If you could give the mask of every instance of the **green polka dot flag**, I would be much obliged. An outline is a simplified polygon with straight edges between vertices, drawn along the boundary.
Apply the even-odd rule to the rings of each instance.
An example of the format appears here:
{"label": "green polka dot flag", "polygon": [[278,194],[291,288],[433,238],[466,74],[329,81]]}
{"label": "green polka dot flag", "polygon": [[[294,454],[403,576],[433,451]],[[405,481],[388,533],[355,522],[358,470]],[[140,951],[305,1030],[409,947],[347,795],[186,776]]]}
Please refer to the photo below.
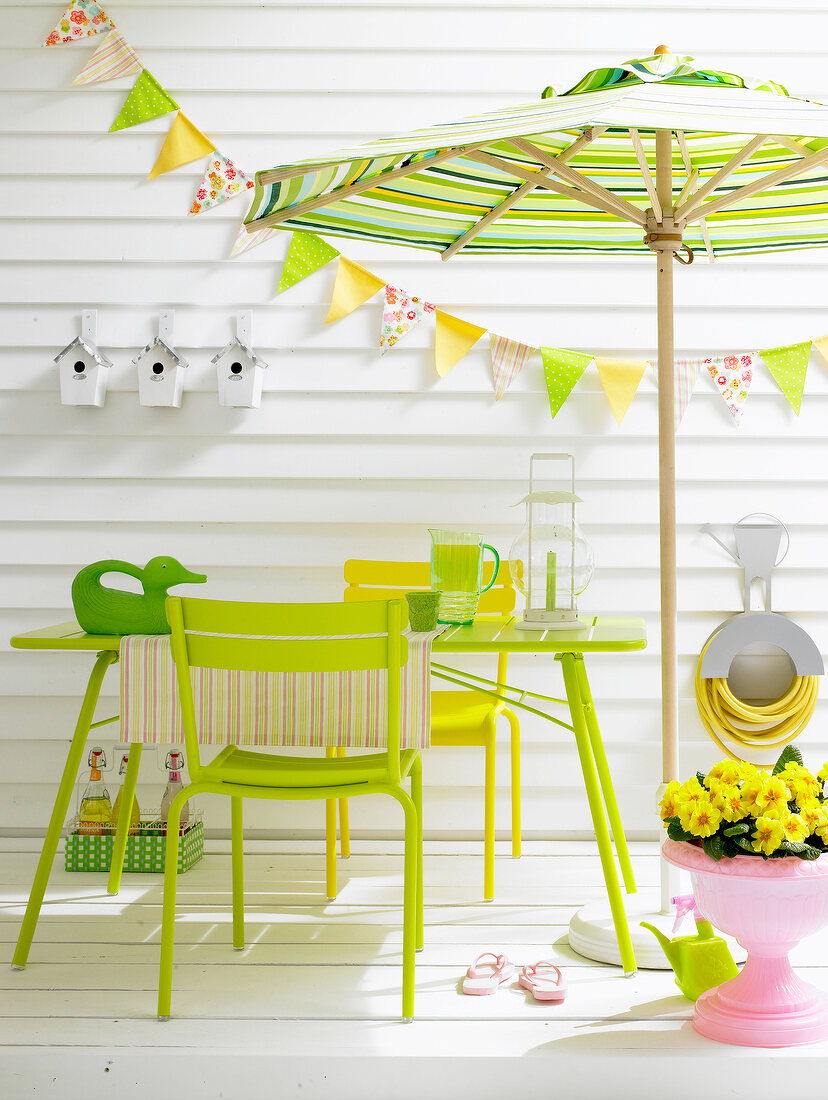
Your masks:
{"label": "green polka dot flag", "polygon": [[759,351],[759,354],[772,377],[788,400],[795,412],[799,415],[810,353],[812,344],[808,341],[803,343]]}
{"label": "green polka dot flag", "polygon": [[110,129],[110,133],[142,123],[179,109],[178,105],[147,69],[143,70]]}
{"label": "green polka dot flag", "polygon": [[541,352],[552,417],[555,417],[586,368],[594,357],[585,353],[562,349],[541,347]]}
{"label": "green polka dot flag", "polygon": [[313,233],[297,231],[293,234],[277,290],[277,295],[318,270],[339,254],[338,250]]}

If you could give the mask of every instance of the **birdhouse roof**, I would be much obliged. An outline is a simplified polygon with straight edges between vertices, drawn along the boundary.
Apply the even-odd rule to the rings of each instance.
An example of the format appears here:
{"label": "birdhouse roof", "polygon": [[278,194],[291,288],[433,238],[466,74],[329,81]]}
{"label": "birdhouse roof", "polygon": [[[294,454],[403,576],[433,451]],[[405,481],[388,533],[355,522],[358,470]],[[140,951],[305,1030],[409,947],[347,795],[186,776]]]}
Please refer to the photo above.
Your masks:
{"label": "birdhouse roof", "polygon": [[227,345],[212,358],[211,363],[215,364],[232,350],[237,350],[247,357],[252,364],[263,368],[265,368],[269,365],[251,349],[242,343],[238,338],[234,337]]}
{"label": "birdhouse roof", "polygon": [[66,355],[77,348],[80,348],[97,363],[97,365],[109,368],[112,364],[111,360],[99,349],[95,345],[83,340],[81,337],[77,337],[58,354],[53,361],[58,364]]}
{"label": "birdhouse roof", "polygon": [[160,337],[157,337],[133,358],[133,363],[137,365],[148,354],[157,350],[171,359],[175,366],[189,367],[188,361],[181,356],[178,352],[163,341]]}

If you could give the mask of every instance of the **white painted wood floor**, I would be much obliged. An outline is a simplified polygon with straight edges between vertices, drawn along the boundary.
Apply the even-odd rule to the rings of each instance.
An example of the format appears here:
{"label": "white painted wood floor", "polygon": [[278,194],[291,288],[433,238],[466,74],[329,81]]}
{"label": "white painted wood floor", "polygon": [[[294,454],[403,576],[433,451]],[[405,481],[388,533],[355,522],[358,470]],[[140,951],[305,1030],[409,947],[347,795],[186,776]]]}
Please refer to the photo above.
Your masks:
{"label": "white painted wood floor", "polygon": [[[529,843],[521,860],[498,856],[495,902],[480,902],[482,865],[477,846],[430,842],[425,857],[426,943],[417,966],[417,1020],[407,1025],[399,1022],[401,865],[399,845],[355,842],[352,858],[341,863],[338,901],[325,902],[321,845],[252,843],[245,859],[248,947],[235,953],[230,945],[229,856],[214,841],[212,854],[180,879],[172,1021],[161,1023],[155,1017],[161,890],[161,876],[126,875],[118,897],[105,895],[105,875],[64,873],[59,855],[26,971],[0,968],[0,1097],[110,1098],[151,1100],[234,1097],[438,1098],[500,1097],[516,1090],[557,1097],[688,1098],[715,1086],[715,1095],[792,1094],[825,1078],[828,1043],[786,1052],[723,1047],[695,1035],[689,1023],[692,1005],[678,993],[670,971],[642,971],[632,978],[571,953],[566,938],[568,920],[579,904],[603,896],[595,845],[575,842]],[[463,997],[458,985],[472,957],[489,947],[505,951],[516,965],[551,957],[564,967],[570,991],[564,1005],[541,1006],[514,983],[490,997]],[[0,934],[9,960],[36,861],[26,842],[9,842],[0,859]],[[809,980],[828,989],[828,948],[816,938],[801,944],[794,960]],[[640,887],[655,887],[659,870],[655,844],[632,845]]]}

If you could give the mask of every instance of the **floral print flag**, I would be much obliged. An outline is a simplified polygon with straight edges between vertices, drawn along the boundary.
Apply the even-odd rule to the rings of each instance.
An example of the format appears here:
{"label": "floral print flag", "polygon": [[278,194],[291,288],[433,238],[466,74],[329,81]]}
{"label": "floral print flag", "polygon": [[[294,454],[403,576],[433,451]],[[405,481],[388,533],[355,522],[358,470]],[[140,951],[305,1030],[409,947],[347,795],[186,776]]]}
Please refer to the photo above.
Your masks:
{"label": "floral print flag", "polygon": [[755,369],[755,352],[705,358],[702,362],[731,413],[735,426],[739,427]]}
{"label": "floral print flag", "polygon": [[216,149],[208,160],[206,169],[189,212],[190,215],[196,215],[244,192],[254,188],[253,180]]}
{"label": "floral print flag", "polygon": [[416,296],[409,295],[404,291],[386,284],[385,291],[385,305],[383,313],[380,340],[381,355],[397,344],[400,339],[416,327],[426,314],[434,314],[436,306]]}
{"label": "floral print flag", "polygon": [[43,44],[47,46],[79,41],[91,36],[115,29],[114,24],[95,0],[73,0],[67,8]]}

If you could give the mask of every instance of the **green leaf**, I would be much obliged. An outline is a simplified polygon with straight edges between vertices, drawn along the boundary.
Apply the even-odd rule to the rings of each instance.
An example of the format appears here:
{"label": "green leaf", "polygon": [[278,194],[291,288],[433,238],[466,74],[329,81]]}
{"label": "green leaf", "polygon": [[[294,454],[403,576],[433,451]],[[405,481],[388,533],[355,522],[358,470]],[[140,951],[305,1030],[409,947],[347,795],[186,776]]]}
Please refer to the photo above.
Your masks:
{"label": "green leaf", "polygon": [[736,837],[744,835],[750,832],[752,828],[752,826],[746,822],[739,822],[724,830],[723,835],[726,837]]}
{"label": "green leaf", "polygon": [[725,853],[723,839],[717,833],[711,836],[703,839],[703,849],[706,854],[717,862],[720,861]]}
{"label": "green leaf", "polygon": [[700,785],[704,786],[704,784],[706,777],[705,773],[698,771],[696,773],[696,777]]}
{"label": "green leaf", "polygon": [[756,854],[752,846],[752,842],[745,836],[735,836],[733,841],[739,848],[752,855]]}
{"label": "green leaf", "polygon": [[676,841],[689,841],[695,839],[691,833],[687,832],[681,828],[680,824],[676,823],[671,823],[667,830],[669,839]]}
{"label": "green leaf", "polygon": [[772,775],[776,775],[783,771],[787,763],[794,762],[803,767],[803,759],[799,750],[793,745],[788,745],[782,751],[773,769]]}
{"label": "green leaf", "polygon": [[817,849],[809,844],[792,842],[786,840],[781,843],[777,852],[782,855],[791,855],[796,856],[801,859],[810,861],[818,858],[822,853]]}

